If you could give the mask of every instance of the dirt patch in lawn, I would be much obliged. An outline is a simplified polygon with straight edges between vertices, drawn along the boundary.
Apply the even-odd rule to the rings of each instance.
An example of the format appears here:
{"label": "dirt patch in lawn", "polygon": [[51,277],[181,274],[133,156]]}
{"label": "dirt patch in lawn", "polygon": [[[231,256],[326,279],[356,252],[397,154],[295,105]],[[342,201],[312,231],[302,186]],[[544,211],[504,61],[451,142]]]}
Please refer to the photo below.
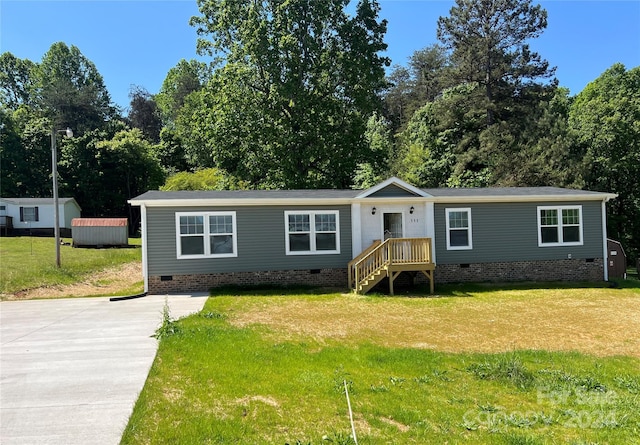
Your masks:
{"label": "dirt patch in lawn", "polygon": [[280,338],[311,337],[321,343],[332,340],[360,342],[364,339],[390,347],[424,348],[450,352],[499,352],[523,349],[559,351],[576,351],[601,356],[623,355],[640,357],[640,295],[620,290],[598,289],[564,289],[560,290],[537,290],[492,292],[490,297],[452,297],[432,299],[398,298],[364,298],[351,295],[312,301],[296,298],[291,299],[281,298],[259,304],[243,304],[229,320],[238,327],[256,324],[268,326]]}
{"label": "dirt patch in lawn", "polygon": [[64,285],[46,286],[20,291],[14,294],[7,295],[5,294],[1,295],[3,300],[21,300],[36,299],[59,298],[73,296],[93,296],[112,295],[121,291],[133,289],[142,279],[142,267],[141,262],[131,262],[118,267],[109,268],[89,276],[83,281],[69,285]]}

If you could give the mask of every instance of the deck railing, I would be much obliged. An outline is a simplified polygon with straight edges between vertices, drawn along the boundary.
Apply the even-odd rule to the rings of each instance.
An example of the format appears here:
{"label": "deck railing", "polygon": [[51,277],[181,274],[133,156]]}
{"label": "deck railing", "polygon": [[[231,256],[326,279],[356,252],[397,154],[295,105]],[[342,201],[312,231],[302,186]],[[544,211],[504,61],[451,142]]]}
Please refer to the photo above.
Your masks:
{"label": "deck railing", "polygon": [[371,252],[375,249],[381,244],[381,240],[375,240],[368,248],[363,251],[348,263],[348,285],[350,289],[353,288],[353,282],[357,283],[355,271],[356,271],[355,264],[359,263],[362,259],[366,258],[369,254]]}
{"label": "deck railing", "polygon": [[391,266],[395,264],[427,264],[432,263],[431,238],[390,238],[379,244],[375,243],[349,263],[349,287],[357,289],[361,282],[367,279],[373,274],[387,266]]}
{"label": "deck railing", "polygon": [[415,263],[431,263],[432,256],[431,253],[431,238],[391,238],[387,240],[388,244],[388,257],[390,260],[390,264]]}
{"label": "deck railing", "polygon": [[13,228],[13,218],[10,216],[4,215],[0,215],[0,233],[5,233],[3,234],[8,235],[10,233]]}

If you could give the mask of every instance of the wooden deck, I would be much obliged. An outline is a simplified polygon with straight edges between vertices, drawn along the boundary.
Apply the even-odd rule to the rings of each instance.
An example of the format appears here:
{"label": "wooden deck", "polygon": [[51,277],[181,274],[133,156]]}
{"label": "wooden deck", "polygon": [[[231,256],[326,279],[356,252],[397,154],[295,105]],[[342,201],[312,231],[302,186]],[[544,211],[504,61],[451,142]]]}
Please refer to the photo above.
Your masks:
{"label": "wooden deck", "polygon": [[423,273],[429,281],[431,294],[434,292],[434,276],[435,264],[432,260],[432,244],[430,238],[390,238],[383,242],[377,241],[350,262],[348,266],[349,272],[349,287],[357,293],[365,293],[370,290],[385,277],[389,278],[390,295],[394,294],[393,284],[395,280],[401,273],[406,271]]}
{"label": "wooden deck", "polygon": [[13,227],[13,218],[10,216],[1,215],[0,218],[0,233],[5,235],[6,236],[12,231]]}

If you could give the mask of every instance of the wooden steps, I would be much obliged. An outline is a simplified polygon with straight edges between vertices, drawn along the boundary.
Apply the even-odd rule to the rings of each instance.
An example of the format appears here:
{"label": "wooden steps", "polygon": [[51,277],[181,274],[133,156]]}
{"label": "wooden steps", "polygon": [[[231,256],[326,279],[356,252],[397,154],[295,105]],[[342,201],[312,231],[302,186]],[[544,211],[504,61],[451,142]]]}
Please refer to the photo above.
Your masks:
{"label": "wooden steps", "polygon": [[422,272],[429,280],[431,293],[434,293],[434,281],[433,272],[436,264],[432,262],[431,238],[390,238],[383,242],[377,241],[350,262],[348,266],[349,280],[349,287],[357,293],[365,293],[369,291],[385,277],[389,278],[390,295],[393,295],[393,282],[404,271]]}

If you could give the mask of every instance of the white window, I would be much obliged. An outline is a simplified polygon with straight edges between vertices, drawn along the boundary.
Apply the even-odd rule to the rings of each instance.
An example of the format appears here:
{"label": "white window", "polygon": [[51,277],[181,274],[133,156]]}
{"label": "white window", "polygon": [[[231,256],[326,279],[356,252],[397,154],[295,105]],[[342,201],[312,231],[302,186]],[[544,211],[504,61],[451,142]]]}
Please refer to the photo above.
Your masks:
{"label": "white window", "polygon": [[472,233],[471,210],[470,208],[450,208],[446,210],[447,250],[468,250],[472,249]]}
{"label": "white window", "polygon": [[190,212],[188,213],[176,213],[177,254],[177,258],[230,257],[237,257],[237,245],[236,212]]}
{"label": "white window", "polygon": [[285,232],[286,254],[291,255],[318,254],[340,254],[339,224],[339,211],[285,211]]}
{"label": "white window", "polygon": [[38,207],[21,207],[20,210],[20,220],[23,222],[36,222],[39,220],[38,213]]}
{"label": "white window", "polygon": [[537,209],[538,219],[538,247],[582,245],[583,243],[582,206],[539,206]]}

